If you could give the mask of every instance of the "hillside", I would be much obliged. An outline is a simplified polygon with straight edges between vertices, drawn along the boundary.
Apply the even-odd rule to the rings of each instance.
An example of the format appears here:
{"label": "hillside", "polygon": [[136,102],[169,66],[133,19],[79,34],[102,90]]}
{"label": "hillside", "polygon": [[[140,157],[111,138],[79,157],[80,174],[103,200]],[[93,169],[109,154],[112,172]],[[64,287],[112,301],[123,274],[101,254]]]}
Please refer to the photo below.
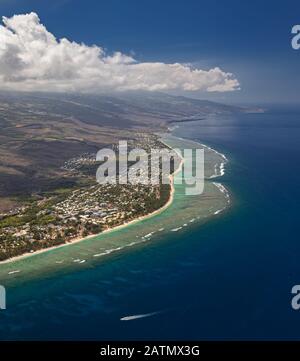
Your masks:
{"label": "hillside", "polygon": [[0,213],[12,209],[22,202],[23,198],[59,188],[71,187],[81,180],[70,176],[62,169],[63,163],[84,153],[96,153],[101,147],[112,144],[120,139],[133,139],[138,132],[149,132],[165,129],[169,122],[200,117],[213,113],[231,113],[243,111],[243,109],[207,101],[172,96],[160,93],[131,93],[106,95],[53,94],[19,93],[0,93],[0,125],[1,129],[0,142]]}

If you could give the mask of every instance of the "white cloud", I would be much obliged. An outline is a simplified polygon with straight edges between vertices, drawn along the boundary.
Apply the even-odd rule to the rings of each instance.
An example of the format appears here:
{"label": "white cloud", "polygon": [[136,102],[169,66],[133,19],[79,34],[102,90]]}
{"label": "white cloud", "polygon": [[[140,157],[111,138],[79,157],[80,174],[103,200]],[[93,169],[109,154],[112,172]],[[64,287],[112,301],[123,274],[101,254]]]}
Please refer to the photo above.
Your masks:
{"label": "white cloud", "polygon": [[0,87],[4,89],[21,90],[72,91],[98,92],[113,90],[147,90],[151,91],[160,90],[215,91],[222,92],[235,90],[239,88],[239,84],[232,74],[224,72],[218,67],[208,70],[195,69],[190,66],[177,63],[172,64],[147,62],[141,63],[132,58],[119,52],[109,55],[99,46],[89,46],[70,41],[65,38],[58,40],[41,24],[38,15],[34,13],[22,15],[16,15],[10,18],[3,17],[3,26],[0,24]]}

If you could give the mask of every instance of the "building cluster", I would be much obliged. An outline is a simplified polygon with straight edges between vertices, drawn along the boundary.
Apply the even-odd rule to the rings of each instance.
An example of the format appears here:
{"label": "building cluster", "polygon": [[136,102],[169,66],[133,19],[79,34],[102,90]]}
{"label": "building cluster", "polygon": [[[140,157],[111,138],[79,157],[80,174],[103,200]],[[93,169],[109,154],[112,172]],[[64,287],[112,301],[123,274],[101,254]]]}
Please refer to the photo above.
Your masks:
{"label": "building cluster", "polygon": [[[77,238],[81,238],[94,234],[98,234],[105,230],[132,220],[150,213],[163,206],[169,197],[170,188],[162,184],[152,185],[148,183],[149,172],[140,172],[139,176],[143,178],[137,184],[97,184],[95,173],[82,173],[87,166],[93,168],[93,172],[97,169],[97,163],[93,154],[86,153],[70,160],[64,164],[65,171],[77,177],[85,175],[85,183],[61,192],[54,193],[50,196],[46,194],[41,195],[14,212],[2,215],[0,219],[0,261],[11,257],[64,243]],[[129,142],[129,148],[143,148],[149,153],[151,149],[163,147],[154,137],[148,134],[138,137],[137,141]]]}

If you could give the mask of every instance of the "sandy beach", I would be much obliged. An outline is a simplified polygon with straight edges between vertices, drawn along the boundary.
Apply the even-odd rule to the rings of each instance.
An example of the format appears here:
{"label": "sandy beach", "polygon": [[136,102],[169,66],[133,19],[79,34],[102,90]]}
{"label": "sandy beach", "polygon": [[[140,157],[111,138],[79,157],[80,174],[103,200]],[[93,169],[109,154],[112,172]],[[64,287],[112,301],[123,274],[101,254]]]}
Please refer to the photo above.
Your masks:
{"label": "sandy beach", "polygon": [[119,230],[128,226],[144,220],[152,217],[161,213],[167,209],[172,203],[174,199],[175,188],[174,185],[174,176],[181,170],[183,163],[182,157],[179,166],[173,174],[169,176],[170,184],[170,194],[167,203],[162,207],[146,215],[142,216],[120,225],[105,230],[99,234],[92,235],[82,238],[78,237],[68,241],[68,242],[55,246],[39,250],[35,252],[28,252],[18,256],[10,258],[6,260],[0,262],[0,265],[10,263],[43,253],[52,251],[56,249],[64,247],[81,242],[87,240],[112,232]]}

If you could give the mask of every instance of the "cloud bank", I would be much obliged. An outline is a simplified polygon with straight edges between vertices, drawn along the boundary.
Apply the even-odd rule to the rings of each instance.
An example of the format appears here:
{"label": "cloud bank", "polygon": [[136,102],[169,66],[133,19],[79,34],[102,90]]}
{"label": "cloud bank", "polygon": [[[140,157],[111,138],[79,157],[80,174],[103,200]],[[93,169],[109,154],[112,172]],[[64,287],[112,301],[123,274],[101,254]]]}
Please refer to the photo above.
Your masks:
{"label": "cloud bank", "polygon": [[40,19],[36,13],[21,15],[16,15],[10,18],[2,17],[3,25],[0,25],[0,89],[31,91],[65,91],[94,92],[135,90],[158,91],[171,90],[221,92],[232,91],[239,88],[238,80],[230,73],[226,73],[217,67],[209,70],[196,69],[180,63],[168,64],[160,62],[139,62],[132,57],[119,52],[109,55],[100,46],[89,46],[72,42],[65,38],[57,39],[40,23]]}

